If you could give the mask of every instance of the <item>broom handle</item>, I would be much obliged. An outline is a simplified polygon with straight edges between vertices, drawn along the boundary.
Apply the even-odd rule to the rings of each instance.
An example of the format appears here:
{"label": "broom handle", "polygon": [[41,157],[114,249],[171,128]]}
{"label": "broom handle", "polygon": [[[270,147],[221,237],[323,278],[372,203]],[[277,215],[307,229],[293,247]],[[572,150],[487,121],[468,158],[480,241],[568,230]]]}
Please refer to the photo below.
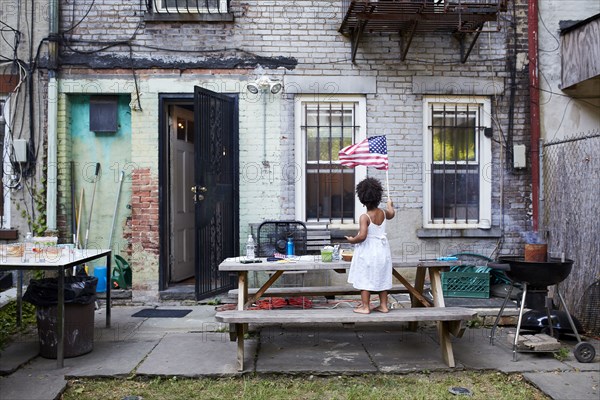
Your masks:
{"label": "broom handle", "polygon": [[111,230],[109,236],[108,248],[110,249],[112,246],[113,230],[114,232],[115,223],[117,214],[117,210],[120,196],[124,175],[124,171],[120,171],[119,184],[119,185],[115,202],[113,217],[112,221]]}
{"label": "broom handle", "polygon": [[92,217],[92,213],[93,209],[96,190],[100,168],[100,163],[96,163],[95,178],[90,208],[89,213],[88,223],[86,231],[84,246],[87,250],[88,244],[89,233]]}

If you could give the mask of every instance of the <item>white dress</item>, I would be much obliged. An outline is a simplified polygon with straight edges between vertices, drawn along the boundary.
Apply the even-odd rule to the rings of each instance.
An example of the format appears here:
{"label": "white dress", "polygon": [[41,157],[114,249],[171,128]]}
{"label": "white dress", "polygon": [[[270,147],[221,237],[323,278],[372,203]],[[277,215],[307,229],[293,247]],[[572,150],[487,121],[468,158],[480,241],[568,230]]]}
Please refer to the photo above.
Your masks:
{"label": "white dress", "polygon": [[385,217],[381,225],[377,225],[371,221],[369,216],[370,222],[366,239],[362,243],[355,244],[353,256],[348,278],[348,282],[352,284],[355,289],[373,291],[384,291],[392,288],[392,264],[391,253],[385,230],[386,221]]}

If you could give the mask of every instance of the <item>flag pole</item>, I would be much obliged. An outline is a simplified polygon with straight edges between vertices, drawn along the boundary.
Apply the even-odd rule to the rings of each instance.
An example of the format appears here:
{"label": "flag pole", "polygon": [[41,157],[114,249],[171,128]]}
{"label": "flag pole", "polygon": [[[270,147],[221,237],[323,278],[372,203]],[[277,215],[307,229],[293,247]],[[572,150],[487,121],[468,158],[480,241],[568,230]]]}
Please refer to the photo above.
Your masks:
{"label": "flag pole", "polygon": [[389,165],[387,170],[386,168],[386,179],[387,195],[389,201],[391,199],[390,194],[389,177]]}

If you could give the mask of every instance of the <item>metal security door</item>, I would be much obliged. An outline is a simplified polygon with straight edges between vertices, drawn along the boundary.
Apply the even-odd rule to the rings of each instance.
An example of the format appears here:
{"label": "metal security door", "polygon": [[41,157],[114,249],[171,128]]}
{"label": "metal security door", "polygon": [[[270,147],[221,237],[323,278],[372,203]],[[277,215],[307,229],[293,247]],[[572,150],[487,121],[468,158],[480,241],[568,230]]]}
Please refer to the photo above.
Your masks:
{"label": "metal security door", "polygon": [[195,201],[196,251],[196,299],[206,298],[234,287],[235,282],[231,276],[218,271],[218,264],[227,257],[235,256],[239,250],[238,227],[239,223],[238,208],[238,168],[237,115],[236,99],[198,87],[194,87],[195,136],[195,185],[192,189]]}

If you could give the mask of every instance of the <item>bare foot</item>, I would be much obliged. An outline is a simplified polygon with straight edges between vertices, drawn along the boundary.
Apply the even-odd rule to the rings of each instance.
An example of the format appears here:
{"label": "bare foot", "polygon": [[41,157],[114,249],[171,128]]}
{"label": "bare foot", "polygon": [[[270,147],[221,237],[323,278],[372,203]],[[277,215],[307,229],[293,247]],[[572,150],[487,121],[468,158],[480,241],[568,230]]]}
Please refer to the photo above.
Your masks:
{"label": "bare foot", "polygon": [[389,311],[389,310],[386,305],[385,307],[381,305],[380,305],[374,308],[373,307],[373,311],[381,312],[384,313],[388,313]]}
{"label": "bare foot", "polygon": [[371,310],[367,307],[364,307],[360,306],[362,307],[357,307],[353,309],[353,312],[363,314],[369,314]]}

